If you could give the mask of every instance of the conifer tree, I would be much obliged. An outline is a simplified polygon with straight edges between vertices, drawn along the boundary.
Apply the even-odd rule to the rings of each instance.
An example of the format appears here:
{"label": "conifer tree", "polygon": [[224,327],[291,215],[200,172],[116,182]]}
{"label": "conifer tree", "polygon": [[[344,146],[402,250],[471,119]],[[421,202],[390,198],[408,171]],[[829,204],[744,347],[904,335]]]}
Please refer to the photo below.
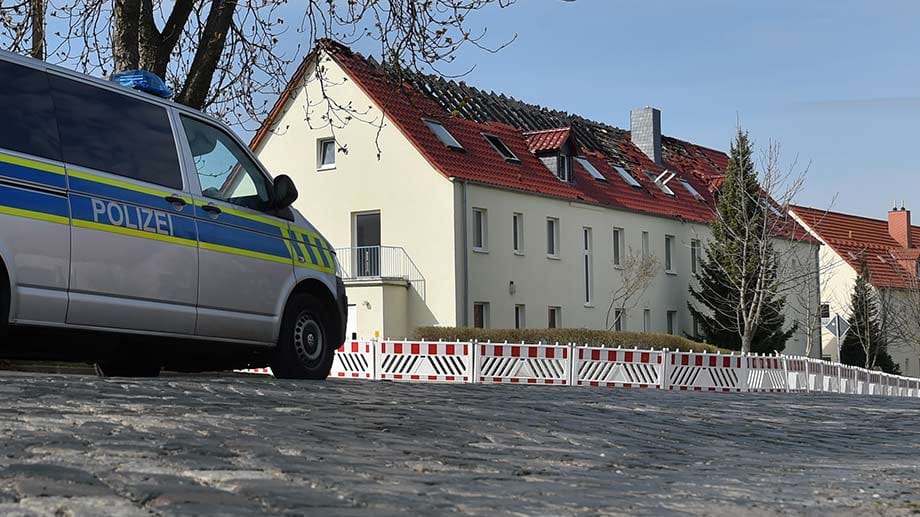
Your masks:
{"label": "conifer tree", "polygon": [[870,283],[870,274],[865,257],[862,256],[860,272],[856,280],[851,298],[850,313],[848,320],[849,328],[840,349],[840,361],[844,364],[870,369],[880,369],[886,373],[900,374],[900,368],[892,359],[887,350],[887,344],[884,334],[881,330],[878,317],[878,304],[872,287]]}
{"label": "conifer tree", "polygon": [[783,331],[784,317],[782,311],[786,299],[781,295],[777,280],[778,258],[772,246],[772,224],[768,221],[770,200],[759,184],[753,158],[753,146],[747,132],[739,128],[731,147],[730,161],[718,195],[715,221],[712,226],[712,239],[708,242],[697,278],[700,287],[689,286],[690,294],[698,304],[688,303],[690,312],[698,322],[706,340],[721,347],[747,352],[766,353],[782,351],[796,326]]}

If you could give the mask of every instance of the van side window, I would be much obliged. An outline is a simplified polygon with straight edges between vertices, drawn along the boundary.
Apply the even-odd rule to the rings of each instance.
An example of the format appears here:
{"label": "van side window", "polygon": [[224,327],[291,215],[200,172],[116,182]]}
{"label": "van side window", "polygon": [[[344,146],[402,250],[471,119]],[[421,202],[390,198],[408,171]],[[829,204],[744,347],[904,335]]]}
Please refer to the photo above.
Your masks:
{"label": "van side window", "polygon": [[0,110],[3,120],[0,124],[0,148],[23,153],[52,160],[61,161],[60,143],[47,74],[43,71],[8,62],[0,61],[0,105]]}
{"label": "van side window", "polygon": [[185,116],[181,118],[198,174],[202,192],[204,196],[260,211],[268,211],[271,206],[271,183],[259,170],[254,163],[232,137],[216,127]]}
{"label": "van side window", "polygon": [[166,108],[106,89],[51,74],[50,81],[60,134],[63,159],[67,163],[123,176],[176,189],[182,189],[182,180],[177,151]]}

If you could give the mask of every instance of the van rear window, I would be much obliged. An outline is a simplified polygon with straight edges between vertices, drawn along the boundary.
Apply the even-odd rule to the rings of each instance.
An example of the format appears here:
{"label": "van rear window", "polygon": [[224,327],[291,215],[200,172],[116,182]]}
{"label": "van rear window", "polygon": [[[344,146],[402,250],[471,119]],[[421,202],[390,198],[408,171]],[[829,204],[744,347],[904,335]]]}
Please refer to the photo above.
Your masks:
{"label": "van rear window", "polygon": [[177,152],[166,108],[115,92],[51,74],[50,80],[61,140],[63,162],[115,174],[176,189],[182,189],[181,174]]}
{"label": "van rear window", "polygon": [[3,120],[0,124],[0,149],[10,150],[43,158],[60,161],[61,154],[58,130],[55,121],[53,106],[47,74],[43,71],[8,62],[0,61],[0,110]]}

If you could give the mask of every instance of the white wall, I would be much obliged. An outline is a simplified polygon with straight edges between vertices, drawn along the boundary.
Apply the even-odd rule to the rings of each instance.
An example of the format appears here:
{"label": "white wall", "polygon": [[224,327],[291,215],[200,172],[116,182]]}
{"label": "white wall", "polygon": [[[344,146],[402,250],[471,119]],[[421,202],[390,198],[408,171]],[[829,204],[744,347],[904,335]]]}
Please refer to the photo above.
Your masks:
{"label": "white wall", "polygon": [[[700,239],[704,248],[710,233],[707,226],[660,217],[470,184],[468,188],[466,213],[469,238],[467,245],[470,277],[470,324],[472,324],[472,305],[476,302],[490,303],[490,326],[497,328],[514,327],[514,305],[526,305],[526,327],[546,327],[548,306],[562,306],[562,327],[605,328],[611,292],[620,281],[620,273],[613,265],[613,227],[624,228],[626,249],[641,251],[641,233],[649,232],[650,253],[659,258],[663,270],[665,249],[665,235],[674,235],[673,274],[661,271],[634,309],[628,313],[625,330],[643,331],[643,308],[651,309],[652,332],[666,332],[666,312],[673,309],[678,315],[678,334],[692,333],[692,320],[687,306],[691,276],[690,240]],[[593,251],[593,302],[584,304],[583,249],[583,230],[586,226],[592,229]],[[472,251],[472,208],[482,208],[487,211],[488,231],[488,252]],[[548,258],[546,252],[546,221],[549,216],[560,220],[560,244],[559,259]],[[524,214],[524,254],[516,255],[512,248],[512,217],[515,212]],[[787,344],[786,353],[804,353],[805,335],[802,329]],[[795,243],[804,263],[814,263],[814,245]],[[793,315],[787,314],[786,325],[792,325]],[[509,283],[514,281],[515,294],[510,294]]]}
{"label": "white wall", "polygon": [[[382,129],[379,123],[384,114],[352,80],[343,81],[344,71],[331,60],[324,60],[327,93],[341,103],[350,102],[359,109],[370,106],[369,112],[361,117],[371,123],[353,120],[343,127],[334,129],[324,124],[321,118],[325,107],[315,74],[308,71],[305,85],[289,103],[286,110],[267,137],[256,151],[260,159],[273,174],[288,173],[296,184],[301,195],[295,205],[336,247],[352,247],[352,213],[368,211],[381,211],[381,245],[403,246],[426,280],[426,297],[423,303],[413,299],[406,301],[409,321],[397,329],[400,333],[420,325],[456,325],[455,263],[452,252],[454,240],[453,184],[430,166],[407,138],[385,117]],[[339,145],[347,148],[347,153],[337,152],[335,169],[319,171],[317,167],[317,140],[334,135]],[[349,301],[361,307],[364,299],[357,299],[359,291]],[[384,319],[364,317],[359,321],[380,321]],[[306,119],[308,111],[313,125],[318,127],[312,129]],[[379,144],[381,155],[378,160],[375,142]]]}

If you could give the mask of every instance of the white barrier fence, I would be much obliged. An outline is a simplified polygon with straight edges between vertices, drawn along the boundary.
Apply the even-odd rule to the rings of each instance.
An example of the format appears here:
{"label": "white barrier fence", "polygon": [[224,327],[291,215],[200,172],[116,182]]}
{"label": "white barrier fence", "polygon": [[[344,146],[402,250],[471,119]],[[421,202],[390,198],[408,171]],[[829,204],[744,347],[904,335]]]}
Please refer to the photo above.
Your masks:
{"label": "white barrier fence", "polygon": [[[385,341],[364,340],[347,342],[336,351],[330,378],[456,383],[506,383],[663,389],[689,391],[732,392],[818,392],[909,397],[920,398],[920,379],[892,375],[851,366],[798,356],[745,354],[716,354],[663,350],[648,350],[578,346],[571,344],[502,344],[470,342]],[[258,368],[239,372],[270,374],[270,368]]]}

